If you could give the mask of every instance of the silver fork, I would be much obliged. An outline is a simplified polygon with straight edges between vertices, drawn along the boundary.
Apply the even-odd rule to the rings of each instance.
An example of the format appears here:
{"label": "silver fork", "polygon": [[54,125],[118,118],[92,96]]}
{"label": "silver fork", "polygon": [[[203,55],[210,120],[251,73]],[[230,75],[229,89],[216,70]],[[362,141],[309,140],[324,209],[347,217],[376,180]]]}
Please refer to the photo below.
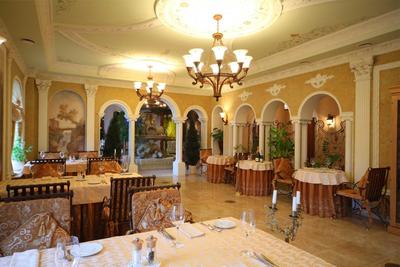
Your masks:
{"label": "silver fork", "polygon": [[209,224],[203,223],[205,222],[200,222],[200,224],[206,227],[210,230],[212,231],[221,232],[222,230],[222,229],[215,227]]}

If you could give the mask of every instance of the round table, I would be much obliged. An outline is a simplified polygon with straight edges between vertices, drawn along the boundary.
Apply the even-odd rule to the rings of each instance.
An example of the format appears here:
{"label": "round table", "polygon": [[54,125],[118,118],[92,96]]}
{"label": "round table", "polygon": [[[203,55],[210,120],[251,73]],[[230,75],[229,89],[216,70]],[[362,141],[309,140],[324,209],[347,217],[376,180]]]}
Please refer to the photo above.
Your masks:
{"label": "round table", "polygon": [[207,181],[211,182],[212,183],[220,183],[224,182],[224,169],[225,167],[229,162],[232,158],[231,156],[217,155],[212,155],[214,156],[209,156],[206,161],[207,165]]}
{"label": "round table", "polygon": [[325,168],[305,168],[297,170],[293,175],[294,180],[295,178],[294,192],[299,191],[301,192],[301,204],[305,213],[312,215],[317,215],[321,217],[331,217],[344,216],[348,205],[343,198],[335,198],[335,193],[341,184],[348,181],[348,180],[344,172],[345,171]]}
{"label": "round table", "polygon": [[243,195],[254,196],[261,196],[270,195],[272,191],[272,180],[274,175],[273,170],[273,166],[272,162],[268,161],[264,162],[258,162],[250,160],[242,160],[237,163],[237,168],[236,183],[235,188],[237,192]]}

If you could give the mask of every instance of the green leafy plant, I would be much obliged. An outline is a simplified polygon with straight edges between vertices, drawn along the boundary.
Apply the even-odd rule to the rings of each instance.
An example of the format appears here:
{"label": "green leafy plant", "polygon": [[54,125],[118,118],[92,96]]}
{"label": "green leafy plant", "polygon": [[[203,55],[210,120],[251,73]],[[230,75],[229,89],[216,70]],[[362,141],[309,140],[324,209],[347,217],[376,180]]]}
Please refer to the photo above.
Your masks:
{"label": "green leafy plant", "polygon": [[272,159],[281,158],[287,158],[289,159],[293,157],[294,153],[294,144],[285,128],[271,127],[270,132],[269,145],[271,150],[270,155]]}
{"label": "green leafy plant", "polygon": [[200,158],[200,148],[199,135],[192,120],[188,122],[190,123],[189,126],[186,136],[185,145],[185,160],[188,165],[192,165],[192,166],[196,165]]}
{"label": "green leafy plant", "polygon": [[214,141],[223,141],[223,130],[218,128],[214,128],[211,133],[211,135]]}
{"label": "green leafy plant", "polygon": [[21,137],[17,137],[14,143],[14,145],[12,151],[12,160],[23,162],[27,161],[26,160],[26,154],[31,153],[32,151],[32,146],[27,146],[29,147],[24,148],[24,144],[22,141]]}
{"label": "green leafy plant", "polygon": [[339,154],[335,153],[336,154],[329,154],[327,157],[327,162],[328,167],[333,167],[331,166],[335,165],[335,163],[339,161],[341,157]]}

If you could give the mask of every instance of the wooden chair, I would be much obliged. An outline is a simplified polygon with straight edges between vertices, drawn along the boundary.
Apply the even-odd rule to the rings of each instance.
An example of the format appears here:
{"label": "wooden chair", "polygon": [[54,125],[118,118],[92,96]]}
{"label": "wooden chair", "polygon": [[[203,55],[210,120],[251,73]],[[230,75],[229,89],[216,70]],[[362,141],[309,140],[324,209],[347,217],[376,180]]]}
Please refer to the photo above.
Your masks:
{"label": "wooden chair", "polygon": [[364,209],[366,209],[368,213],[368,221],[367,228],[369,228],[372,222],[372,213],[379,217],[380,220],[386,225],[386,221],[382,217],[379,211],[379,207],[384,200],[386,194],[388,177],[390,169],[390,167],[385,167],[383,168],[369,168],[363,178],[358,182],[353,184],[351,183],[344,183],[350,187],[344,189],[338,190],[335,194],[344,197],[349,198],[354,201],[355,205],[354,209],[360,212]]}
{"label": "wooden chair", "polygon": [[70,193],[70,181],[65,181],[67,182],[53,183],[34,184],[20,185],[7,185],[6,188],[7,194],[7,198],[13,201],[22,201],[41,198],[47,198],[66,197],[65,193]]}
{"label": "wooden chair", "polygon": [[291,196],[293,192],[294,183],[294,179],[292,177],[294,171],[291,164],[289,159],[283,158],[279,158],[281,159],[275,159],[273,160],[274,168],[274,177],[272,181],[273,190],[279,190],[279,184],[283,184],[285,186],[289,188],[287,195]]}
{"label": "wooden chair", "polygon": [[121,173],[122,169],[118,162],[118,160],[113,158],[114,157],[103,157],[99,158],[98,157],[94,158],[88,158],[87,161],[88,166],[87,169],[87,174],[100,174],[101,172],[98,167],[102,164],[104,169],[102,172],[104,173],[108,172],[113,173]]}
{"label": "wooden chair", "polygon": [[207,169],[208,165],[206,161],[209,156],[212,155],[212,150],[210,149],[200,149],[200,162],[199,160],[200,168],[200,175],[204,175],[202,174],[207,173]]}
{"label": "wooden chair", "polygon": [[110,190],[110,198],[105,197],[103,201],[103,210],[102,219],[106,221],[106,236],[111,236],[124,234],[129,228],[130,218],[129,210],[130,204],[130,200],[128,192],[128,189],[135,188],[154,186],[156,178],[154,174],[153,176],[141,177],[131,177],[115,178],[111,177],[110,181],[111,185]]}
{"label": "wooden chair", "polygon": [[30,161],[31,167],[31,173],[33,178],[38,178],[46,176],[58,177],[59,176],[58,171],[59,166],[61,165],[63,169],[62,177],[64,174],[65,176],[66,164],[66,160],[64,159],[38,159]]}
{"label": "wooden chair", "polygon": [[[157,230],[161,228],[172,227],[171,223],[168,217],[170,207],[175,203],[180,203],[181,201],[179,190],[181,186],[179,182],[176,184],[157,186],[130,188],[129,190],[129,194],[131,201],[130,213],[131,217],[130,224],[130,229],[129,233],[145,232],[146,231]],[[189,211],[185,210],[185,222],[193,222],[192,215]]]}
{"label": "wooden chair", "polygon": [[228,161],[224,168],[224,182],[226,183],[235,184],[236,180],[236,173],[237,167],[236,169],[237,160],[234,158],[230,158],[232,159],[228,159]]}
{"label": "wooden chair", "polygon": [[4,255],[11,255],[15,252],[19,252],[30,249],[40,249],[54,247],[58,239],[68,241],[70,237],[69,234],[71,229],[72,213],[72,201],[73,191],[56,192],[41,190],[39,189],[45,185],[34,185],[39,190],[34,194],[30,194],[28,189],[20,192],[28,192],[24,195],[13,195],[13,192],[19,192],[20,188],[12,190],[16,188],[7,188],[9,197],[0,199],[0,222],[1,227],[0,236],[1,243],[0,248],[0,252]]}

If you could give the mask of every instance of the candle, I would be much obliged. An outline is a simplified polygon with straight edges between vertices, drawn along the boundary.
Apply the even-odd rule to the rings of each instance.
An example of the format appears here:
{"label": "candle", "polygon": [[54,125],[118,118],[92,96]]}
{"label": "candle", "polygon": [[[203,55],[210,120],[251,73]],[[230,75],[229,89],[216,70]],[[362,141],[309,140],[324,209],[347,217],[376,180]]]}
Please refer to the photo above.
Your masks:
{"label": "candle", "polygon": [[277,190],[273,190],[272,205],[275,205],[277,202]]}
{"label": "candle", "polygon": [[301,201],[300,195],[301,197],[301,192],[299,191],[297,191],[296,194],[297,205],[300,205],[301,204],[300,199]]}
{"label": "candle", "polygon": [[297,210],[297,205],[296,202],[297,204],[296,197],[293,197],[292,202],[292,212],[296,212]]}

